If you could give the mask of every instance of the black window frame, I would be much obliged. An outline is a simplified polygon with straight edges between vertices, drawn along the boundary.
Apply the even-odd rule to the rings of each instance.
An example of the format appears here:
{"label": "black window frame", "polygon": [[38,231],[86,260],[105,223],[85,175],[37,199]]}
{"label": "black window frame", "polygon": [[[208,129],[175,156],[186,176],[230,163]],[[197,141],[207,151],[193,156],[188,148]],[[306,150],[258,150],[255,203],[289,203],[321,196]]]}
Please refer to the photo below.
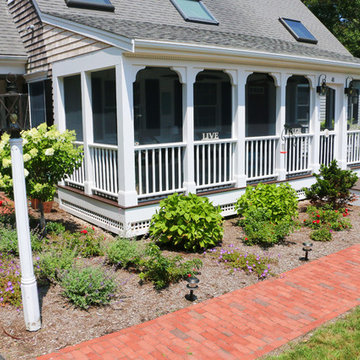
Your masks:
{"label": "black window frame", "polygon": [[208,20],[200,18],[192,17],[187,16],[183,11],[179,5],[177,4],[176,0],[170,0],[171,2],[181,15],[184,19],[186,21],[191,22],[202,23],[207,24],[218,25],[219,23],[216,19],[203,3],[201,0],[191,0],[198,2],[203,9],[213,20]]}
{"label": "black window frame", "polygon": [[[318,41],[315,37],[306,27],[300,20],[297,20],[288,18],[280,17],[279,20],[282,24],[290,33],[297,41],[302,42],[314,44],[316,44],[319,42]],[[286,21],[286,20],[299,23],[306,29],[313,38],[314,39],[302,37],[298,35]]]}
{"label": "black window frame", "polygon": [[94,3],[81,0],[65,0],[67,6],[70,7],[86,9],[98,10],[103,11],[114,12],[115,8],[110,1],[111,0],[100,0],[103,2],[101,3]]}

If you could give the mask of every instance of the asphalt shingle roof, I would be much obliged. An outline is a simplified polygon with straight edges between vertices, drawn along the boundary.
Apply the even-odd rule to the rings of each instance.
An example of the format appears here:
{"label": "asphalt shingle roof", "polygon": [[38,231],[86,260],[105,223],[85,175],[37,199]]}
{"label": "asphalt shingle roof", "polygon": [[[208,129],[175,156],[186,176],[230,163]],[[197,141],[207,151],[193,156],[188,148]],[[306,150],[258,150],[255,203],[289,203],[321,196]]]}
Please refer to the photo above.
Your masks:
{"label": "asphalt shingle roof", "polygon": [[[344,47],[307,8],[300,0],[203,0],[203,2],[219,22],[219,25],[193,23],[185,21],[169,0],[111,0],[116,9],[114,13],[84,9],[68,8],[63,0],[36,0],[42,13],[52,15],[133,39],[142,39],[172,41],[195,44],[214,45],[242,49],[249,49],[281,54],[289,54],[323,58],[348,62],[360,62],[360,60],[353,57]],[[298,43],[279,21],[279,17],[285,17],[301,21],[318,40],[317,44]]]}
{"label": "asphalt shingle roof", "polygon": [[14,23],[11,15],[8,10],[7,5],[5,0],[1,0],[0,5],[0,56],[26,56],[26,52],[23,45],[18,32]]}

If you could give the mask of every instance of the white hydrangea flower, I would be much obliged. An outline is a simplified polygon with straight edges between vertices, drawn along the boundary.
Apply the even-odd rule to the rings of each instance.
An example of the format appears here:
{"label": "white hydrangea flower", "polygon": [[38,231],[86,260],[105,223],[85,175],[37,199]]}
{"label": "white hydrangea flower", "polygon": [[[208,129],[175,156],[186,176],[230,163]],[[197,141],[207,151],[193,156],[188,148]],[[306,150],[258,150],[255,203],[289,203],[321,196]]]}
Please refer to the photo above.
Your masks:
{"label": "white hydrangea flower", "polygon": [[28,142],[29,141],[25,138],[23,138],[23,145],[27,144]]}
{"label": "white hydrangea flower", "polygon": [[54,153],[54,149],[53,148],[49,148],[45,150],[45,155],[48,156],[52,156]]}
{"label": "white hydrangea flower", "polygon": [[7,158],[3,158],[2,161],[2,166],[5,168],[9,168],[7,167],[11,166],[11,159]]}
{"label": "white hydrangea flower", "polygon": [[37,156],[38,152],[39,151],[35,148],[34,148],[29,151],[29,152],[32,157],[33,157]]}
{"label": "white hydrangea flower", "polygon": [[24,169],[24,175],[26,178],[29,174],[29,171],[26,169]]}
{"label": "white hydrangea flower", "polygon": [[24,154],[23,157],[23,161],[26,162],[30,160],[31,160],[31,156],[28,154]]}

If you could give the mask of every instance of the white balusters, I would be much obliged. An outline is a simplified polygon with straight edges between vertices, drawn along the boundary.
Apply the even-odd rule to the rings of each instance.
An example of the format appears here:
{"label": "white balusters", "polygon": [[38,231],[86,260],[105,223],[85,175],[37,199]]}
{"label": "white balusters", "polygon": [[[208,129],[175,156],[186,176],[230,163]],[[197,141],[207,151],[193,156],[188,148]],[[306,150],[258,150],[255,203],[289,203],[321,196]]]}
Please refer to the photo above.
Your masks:
{"label": "white balusters", "polygon": [[245,171],[248,181],[265,179],[267,178],[276,177],[275,169],[276,147],[279,137],[275,136],[267,136],[265,137],[256,137],[246,138],[245,143]]}
{"label": "white balusters", "polygon": [[321,133],[320,138],[320,145],[319,162],[320,164],[329,165],[332,160],[334,160],[335,146],[335,132],[330,132],[327,134]]}
{"label": "white balusters", "polygon": [[198,141],[194,142],[194,158],[195,180],[197,189],[208,188],[215,188],[221,186],[230,185],[235,183],[234,176],[234,160],[235,140],[213,140],[209,141]]}
{"label": "white balusters", "polygon": [[347,136],[347,162],[349,165],[356,164],[360,163],[360,130],[355,130],[351,131],[348,131]]}
{"label": "white balusters", "polygon": [[93,191],[116,197],[118,193],[118,159],[117,146],[108,145],[102,144],[93,144],[89,145],[92,163],[94,171],[94,186]]}
{"label": "white balusters", "polygon": [[299,174],[311,171],[310,166],[309,160],[310,148],[312,136],[311,134],[303,134],[299,135],[286,136],[286,166],[287,174],[292,175]]}
{"label": "white balusters", "polygon": [[[69,176],[65,179],[65,183],[68,185],[72,186],[78,186],[82,187],[84,186],[85,176],[85,170],[84,163],[82,163],[80,167],[76,170]],[[84,144],[81,142],[77,142],[79,141],[73,143],[76,146],[81,146]]]}
{"label": "white balusters", "polygon": [[175,192],[180,192],[184,191],[183,184],[183,161],[184,143],[171,143],[169,144],[156,144],[135,146],[135,158],[136,180],[136,186],[139,198],[153,197],[168,194]]}

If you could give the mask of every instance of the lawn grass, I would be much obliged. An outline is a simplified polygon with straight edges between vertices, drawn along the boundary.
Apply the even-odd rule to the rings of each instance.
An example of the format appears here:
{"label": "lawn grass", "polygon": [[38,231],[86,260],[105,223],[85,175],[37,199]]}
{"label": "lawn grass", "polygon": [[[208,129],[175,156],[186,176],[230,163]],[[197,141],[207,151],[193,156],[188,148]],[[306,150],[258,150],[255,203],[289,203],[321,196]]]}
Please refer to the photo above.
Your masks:
{"label": "lawn grass", "polygon": [[330,325],[324,326],[314,332],[310,339],[295,345],[290,345],[291,349],[278,356],[272,356],[264,358],[267,360],[277,359],[284,360],[290,359],[295,360],[299,359],[304,360],[330,360],[334,359],[341,360],[355,360],[360,358],[360,309],[359,307],[343,319],[341,319]]}

